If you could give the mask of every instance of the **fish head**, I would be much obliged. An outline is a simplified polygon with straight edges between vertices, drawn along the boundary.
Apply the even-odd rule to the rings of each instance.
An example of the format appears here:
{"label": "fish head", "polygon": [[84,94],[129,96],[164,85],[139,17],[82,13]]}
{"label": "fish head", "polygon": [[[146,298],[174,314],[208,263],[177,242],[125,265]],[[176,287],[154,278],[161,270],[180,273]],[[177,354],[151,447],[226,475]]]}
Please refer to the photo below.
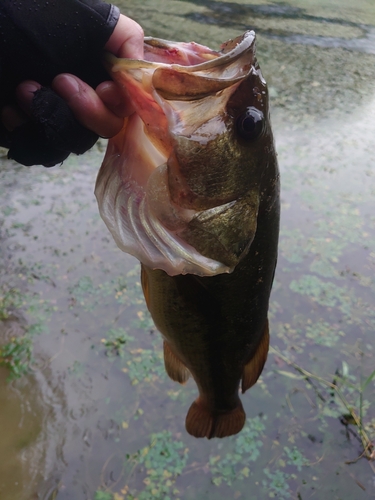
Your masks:
{"label": "fish head", "polygon": [[255,57],[255,33],[249,30],[241,36],[227,42],[217,52],[197,43],[179,43],[150,38],[145,38],[145,60],[118,59],[113,56],[107,56],[107,66],[114,80],[118,82],[126,95],[133,102],[135,114],[129,118],[120,134],[110,141],[97,182],[96,191],[100,212],[120,248],[134,255],[143,263],[152,268],[162,269],[171,275],[190,273],[206,277],[232,271],[246,254],[255,236],[259,208],[267,194],[262,182],[276,161],[269,118],[267,86]]}

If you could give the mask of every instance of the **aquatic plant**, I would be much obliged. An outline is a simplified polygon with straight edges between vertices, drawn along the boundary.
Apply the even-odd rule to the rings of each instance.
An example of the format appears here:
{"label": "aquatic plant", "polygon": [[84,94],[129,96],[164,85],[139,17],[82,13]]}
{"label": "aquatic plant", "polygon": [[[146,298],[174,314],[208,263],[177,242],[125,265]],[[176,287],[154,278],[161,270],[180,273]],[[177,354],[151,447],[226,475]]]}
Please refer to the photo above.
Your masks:
{"label": "aquatic plant", "polygon": [[104,338],[100,339],[102,343],[106,349],[106,355],[109,357],[119,356],[123,358],[125,354],[125,348],[128,342],[135,339],[127,333],[124,329],[120,328],[112,328],[107,331]]}
{"label": "aquatic plant", "polygon": [[9,371],[8,379],[12,379],[19,378],[29,372],[33,359],[33,336],[46,330],[46,323],[51,313],[55,310],[55,306],[48,301],[43,300],[36,294],[22,293],[18,288],[10,288],[6,285],[2,285],[0,289],[0,322],[3,322],[5,331],[7,331],[6,324],[12,321],[19,323],[21,317],[25,316],[29,321],[19,326],[17,333],[13,335],[11,326],[8,334],[0,340],[3,342],[0,346],[0,366],[6,367]]}
{"label": "aquatic plant", "polygon": [[149,500],[157,498],[159,499],[170,500],[172,496],[177,497],[179,492],[174,483],[177,477],[181,474],[187,463],[189,450],[185,446],[183,442],[173,438],[172,434],[167,431],[163,431],[151,435],[150,444],[132,455],[128,455],[127,462],[132,465],[131,471],[129,477],[134,473],[135,468],[141,467],[146,476],[143,481],[145,488],[144,490],[136,493],[136,497],[134,491],[129,491],[127,487],[123,490],[129,494],[128,498],[136,498],[139,500]]}
{"label": "aquatic plant", "polygon": [[9,370],[9,374],[8,378],[9,380],[20,377],[28,372],[32,361],[33,342],[29,335],[23,335],[25,336],[11,338],[7,343],[0,347],[0,366],[4,366]]}
{"label": "aquatic plant", "polygon": [[246,425],[243,430],[235,439],[233,446],[233,451],[227,453],[223,455],[210,456],[209,461],[209,466],[212,477],[212,483],[219,487],[223,482],[230,486],[236,480],[245,478],[249,476],[249,462],[255,462],[260,454],[260,449],[263,445],[262,436],[265,430],[264,418],[257,416],[253,418],[248,418]]}

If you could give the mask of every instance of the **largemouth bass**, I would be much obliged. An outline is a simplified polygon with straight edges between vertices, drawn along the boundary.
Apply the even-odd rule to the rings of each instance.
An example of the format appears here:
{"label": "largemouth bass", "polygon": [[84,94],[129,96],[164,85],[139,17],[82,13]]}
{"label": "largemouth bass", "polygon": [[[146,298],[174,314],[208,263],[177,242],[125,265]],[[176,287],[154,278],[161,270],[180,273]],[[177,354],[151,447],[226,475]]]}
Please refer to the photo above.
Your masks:
{"label": "largemouth bass", "polygon": [[134,103],[135,112],[126,122],[122,131],[110,141],[96,184],[96,194],[101,215],[120,248],[136,256],[142,263],[142,285],[148,309],[164,338],[164,357],[166,371],[173,380],[183,383],[192,375],[198,387],[200,397],[191,405],[186,418],[186,430],[195,437],[222,437],[238,433],[244,425],[245,415],[239,396],[239,385],[243,393],[257,381],[267,357],[269,342],[267,311],[276,263],[279,225],[279,176],[269,116],[267,87],[255,57],[255,33],[250,31],[237,38],[224,43],[218,52],[196,43],[179,43],[150,38],[145,38],[145,61],[107,58],[108,69]]}

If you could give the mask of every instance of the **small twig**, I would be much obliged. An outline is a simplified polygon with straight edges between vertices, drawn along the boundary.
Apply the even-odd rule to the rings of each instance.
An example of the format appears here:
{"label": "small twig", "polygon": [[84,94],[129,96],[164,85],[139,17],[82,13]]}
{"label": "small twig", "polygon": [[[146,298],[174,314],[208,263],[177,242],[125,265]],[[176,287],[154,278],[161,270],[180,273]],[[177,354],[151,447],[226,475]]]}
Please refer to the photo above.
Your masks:
{"label": "small twig", "polygon": [[[205,468],[209,468],[209,462],[205,463],[207,464],[201,464],[191,465],[186,467],[181,474],[183,476],[184,476],[193,472],[204,470]],[[190,466],[190,470],[189,468]]]}
{"label": "small twig", "polygon": [[124,484],[124,489],[127,488],[129,488],[129,484],[128,484],[136,468],[139,464],[138,462],[135,462],[130,471],[126,479],[125,486]]}
{"label": "small twig", "polygon": [[105,484],[104,479],[104,474],[107,467],[109,463],[115,455],[116,454],[111,454],[107,459],[102,468],[100,475],[100,482],[101,484]]}
{"label": "small twig", "polygon": [[286,395],[286,400],[290,411],[293,413],[294,413],[294,408],[291,402],[289,394]]}
{"label": "small twig", "polygon": [[349,474],[359,487],[364,491],[366,491],[365,485],[364,487],[358,480],[357,480],[353,474],[349,472]]}
{"label": "small twig", "polygon": [[304,395],[311,406],[312,408],[316,408],[316,406],[308,395],[305,390],[303,391]]}
{"label": "small twig", "polygon": [[347,438],[349,439],[350,436],[348,435],[350,434],[361,444],[362,444],[362,440],[358,433],[349,427],[350,423],[346,420],[345,416],[343,416],[339,418],[340,422],[340,423],[346,427]]}
{"label": "small twig", "polygon": [[356,463],[365,455],[368,450],[368,447],[365,449],[364,450],[360,456],[353,460],[349,461],[345,461],[345,464],[352,464]]}
{"label": "small twig", "polygon": [[314,383],[310,378],[305,375],[305,378],[307,382],[311,385],[318,398],[324,403],[326,403],[326,398],[320,393],[318,389]]}
{"label": "small twig", "polygon": [[119,310],[117,315],[113,321],[114,325],[116,325],[119,319],[123,313],[129,306],[129,304],[124,304]]}
{"label": "small twig", "polygon": [[307,465],[309,466],[310,466],[310,467],[315,465],[321,462],[324,458],[326,452],[324,451],[323,455],[316,461],[315,462],[311,462]]}

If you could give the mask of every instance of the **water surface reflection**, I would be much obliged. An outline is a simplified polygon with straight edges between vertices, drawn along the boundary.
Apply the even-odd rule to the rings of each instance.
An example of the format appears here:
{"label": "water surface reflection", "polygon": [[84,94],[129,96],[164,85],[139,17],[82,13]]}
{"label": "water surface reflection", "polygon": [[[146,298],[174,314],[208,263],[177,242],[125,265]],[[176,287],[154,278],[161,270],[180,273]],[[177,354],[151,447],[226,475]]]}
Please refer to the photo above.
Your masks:
{"label": "water surface reflection", "polygon": [[[288,364],[288,360],[330,382],[335,379],[350,406],[359,410],[359,388],[373,371],[374,363],[374,203],[375,187],[373,138],[375,134],[374,118],[375,72],[374,55],[340,48],[324,48],[272,39],[258,35],[258,57],[266,79],[273,89],[273,123],[282,174],[282,223],[278,270],[271,300],[271,346],[281,354],[270,356],[259,382],[243,400],[248,420],[241,434],[223,441],[193,440],[184,431],[184,415],[196,391],[190,382],[182,391],[165,377],[161,341],[145,309],[136,261],[117,251],[99,219],[92,191],[102,152],[94,150],[78,162],[73,158],[61,167],[48,171],[37,168],[25,169],[4,161],[0,172],[2,253],[1,297],[10,285],[21,294],[11,313],[24,318],[21,327],[31,334],[35,346],[33,375],[8,387],[1,379],[1,418],[9,432],[1,435],[1,471],[7,482],[7,499],[20,493],[13,476],[22,477],[26,500],[37,492],[41,498],[78,499],[164,498],[168,495],[186,499],[267,498],[270,493],[281,498],[372,498],[375,493],[373,463],[363,458],[351,464],[362,452],[357,427],[342,419],[348,413],[336,394],[314,379],[307,381]],[[184,15],[196,11],[206,13],[208,7],[187,2],[142,2],[127,2],[124,10],[144,24],[147,34],[173,39],[192,39],[213,45],[238,34],[237,25],[226,29],[216,24],[204,25]],[[366,11],[366,2],[340,2],[340,13],[327,3],[289,2],[312,16],[375,25],[373,9]],[[375,428],[374,404],[375,387],[372,379],[362,394],[362,412],[367,434],[374,440]],[[343,24],[343,29],[358,29]]]}

